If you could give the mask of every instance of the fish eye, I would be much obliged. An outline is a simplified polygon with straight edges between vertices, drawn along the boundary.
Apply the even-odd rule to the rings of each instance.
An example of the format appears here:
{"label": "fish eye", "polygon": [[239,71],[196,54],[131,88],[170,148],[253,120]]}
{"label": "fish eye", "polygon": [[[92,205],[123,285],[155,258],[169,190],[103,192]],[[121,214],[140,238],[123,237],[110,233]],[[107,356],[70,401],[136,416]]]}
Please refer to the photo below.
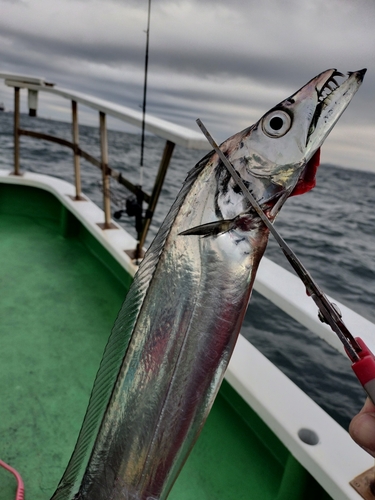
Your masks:
{"label": "fish eye", "polygon": [[262,128],[264,133],[268,136],[272,138],[278,138],[283,136],[291,129],[292,120],[289,114],[281,110],[274,110],[264,117],[262,121]]}

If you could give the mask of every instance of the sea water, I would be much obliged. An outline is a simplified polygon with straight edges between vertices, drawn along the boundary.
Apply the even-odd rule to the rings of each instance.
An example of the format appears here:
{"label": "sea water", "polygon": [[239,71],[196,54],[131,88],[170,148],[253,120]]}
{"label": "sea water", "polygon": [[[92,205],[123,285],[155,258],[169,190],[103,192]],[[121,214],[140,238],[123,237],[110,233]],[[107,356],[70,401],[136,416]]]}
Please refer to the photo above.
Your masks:
{"label": "sea water", "polygon": [[[277,219],[277,228],[300,258],[324,291],[375,323],[375,174],[323,164],[319,168],[316,187],[309,193],[289,199]],[[351,370],[349,361],[260,295],[254,291],[241,333],[248,339],[292,380],[345,428],[364,402],[364,392]],[[56,176],[74,184],[72,154],[70,150],[49,142],[21,137],[21,169]],[[176,146],[146,243],[150,243],[176,196],[188,172],[205,153]],[[110,166],[120,171],[135,184],[139,183],[140,135],[108,130]],[[164,146],[164,140],[148,135],[145,142],[144,181],[143,187],[147,192],[151,191]],[[13,168],[13,114],[0,113],[0,168]],[[21,127],[71,140],[71,124],[21,115]],[[82,191],[101,207],[102,201],[101,174],[97,168],[81,159]],[[100,159],[99,129],[80,125],[80,147]],[[123,209],[125,201],[131,194],[111,180],[112,211]],[[266,253],[267,257],[289,270],[289,265],[278,246],[271,237]],[[134,220],[123,214],[120,223],[135,237]],[[354,331],[354,335],[361,335],[361,331]]]}

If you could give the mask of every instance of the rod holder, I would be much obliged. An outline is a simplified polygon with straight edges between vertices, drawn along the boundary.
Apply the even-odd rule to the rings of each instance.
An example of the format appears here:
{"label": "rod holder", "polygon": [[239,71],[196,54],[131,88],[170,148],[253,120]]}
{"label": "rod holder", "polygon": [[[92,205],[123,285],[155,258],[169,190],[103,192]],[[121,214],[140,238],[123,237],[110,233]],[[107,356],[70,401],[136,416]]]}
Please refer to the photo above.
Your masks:
{"label": "rod holder", "polygon": [[31,117],[35,117],[37,116],[38,98],[38,91],[30,89],[28,89],[28,100],[29,116]]}

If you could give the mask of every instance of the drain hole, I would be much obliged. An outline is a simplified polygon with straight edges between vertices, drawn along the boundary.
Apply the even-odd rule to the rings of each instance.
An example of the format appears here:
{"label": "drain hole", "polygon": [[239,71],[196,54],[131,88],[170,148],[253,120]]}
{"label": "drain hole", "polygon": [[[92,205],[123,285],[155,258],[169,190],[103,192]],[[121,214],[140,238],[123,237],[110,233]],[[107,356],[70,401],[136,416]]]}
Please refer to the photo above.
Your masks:
{"label": "drain hole", "polygon": [[317,445],[319,442],[319,437],[316,432],[310,429],[305,428],[301,428],[298,432],[298,435],[301,440],[305,443],[309,445]]}

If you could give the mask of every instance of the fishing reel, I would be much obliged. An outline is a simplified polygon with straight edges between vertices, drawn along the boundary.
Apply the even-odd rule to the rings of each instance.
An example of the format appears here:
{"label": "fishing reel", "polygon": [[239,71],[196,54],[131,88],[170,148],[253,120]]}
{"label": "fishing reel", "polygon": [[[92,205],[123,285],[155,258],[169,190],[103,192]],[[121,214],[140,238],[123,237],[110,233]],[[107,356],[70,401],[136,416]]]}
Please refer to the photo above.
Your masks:
{"label": "fishing reel", "polygon": [[113,217],[117,220],[121,219],[122,216],[124,212],[129,216],[132,217],[136,216],[139,211],[141,207],[141,205],[139,204],[136,196],[132,196],[125,199],[125,208],[123,209],[118,210],[113,213]]}
{"label": "fishing reel", "polygon": [[120,220],[124,212],[130,217],[135,217],[135,227],[138,234],[142,233],[143,225],[143,195],[142,191],[139,186],[139,188],[136,195],[129,196],[125,201],[125,208],[118,210],[113,213],[113,217],[117,220]]}

